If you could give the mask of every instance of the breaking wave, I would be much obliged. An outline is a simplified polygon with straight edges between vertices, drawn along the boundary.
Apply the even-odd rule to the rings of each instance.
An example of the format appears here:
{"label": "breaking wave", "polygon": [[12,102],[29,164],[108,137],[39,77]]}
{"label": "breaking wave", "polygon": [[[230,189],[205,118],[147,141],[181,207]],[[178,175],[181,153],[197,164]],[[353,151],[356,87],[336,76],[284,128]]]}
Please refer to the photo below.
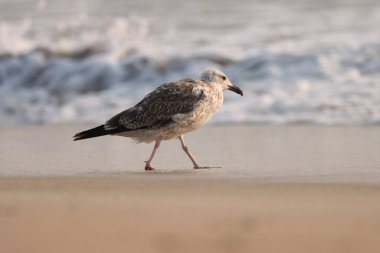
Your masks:
{"label": "breaking wave", "polygon": [[[36,21],[0,22],[0,123],[52,123],[75,122],[101,122],[139,101],[143,96],[161,83],[186,77],[198,77],[205,68],[214,67],[223,70],[232,81],[241,87],[246,95],[242,97],[226,93],[225,105],[220,113],[214,118],[213,122],[247,122],[283,124],[292,123],[339,124],[380,124],[380,37],[376,23],[380,23],[379,16],[366,14],[366,18],[375,24],[364,29],[360,25],[338,30],[322,29],[320,24],[304,24],[293,27],[289,24],[277,30],[269,29],[270,24],[264,22],[255,24],[255,28],[236,25],[241,29],[224,28],[228,33],[215,40],[215,33],[208,34],[194,28],[181,28],[168,25],[155,25],[155,21],[136,16],[103,19],[98,22],[93,18],[81,16],[73,20],[65,20],[53,27],[36,28]],[[347,12],[335,13],[338,19],[346,20]],[[296,16],[296,20],[303,19]]]}

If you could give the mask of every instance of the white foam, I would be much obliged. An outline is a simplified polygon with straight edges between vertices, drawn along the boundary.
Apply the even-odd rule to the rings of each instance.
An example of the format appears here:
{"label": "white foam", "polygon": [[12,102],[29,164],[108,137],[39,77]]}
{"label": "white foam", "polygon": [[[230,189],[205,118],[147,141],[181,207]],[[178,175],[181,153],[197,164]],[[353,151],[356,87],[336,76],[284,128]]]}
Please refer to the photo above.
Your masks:
{"label": "white foam", "polygon": [[[243,98],[226,93],[226,103],[222,111],[214,118],[214,122],[251,122],[286,123],[306,122],[320,124],[380,124],[380,34],[378,30],[380,5],[375,1],[366,0],[356,5],[339,5],[328,7],[308,1],[298,5],[283,5],[281,1],[264,4],[256,1],[243,1],[247,10],[231,6],[229,12],[234,21],[231,28],[221,15],[209,13],[211,5],[200,5],[198,12],[207,14],[214,21],[206,28],[186,14],[189,9],[184,7],[178,9],[175,16],[145,15],[136,14],[117,17],[107,16],[101,19],[91,13],[84,12],[74,18],[57,18],[57,24],[47,22],[45,17],[0,21],[0,122],[101,122],[136,102],[161,83],[186,77],[196,77],[207,67],[220,68],[245,91]],[[35,9],[49,12],[50,3],[41,1]]]}

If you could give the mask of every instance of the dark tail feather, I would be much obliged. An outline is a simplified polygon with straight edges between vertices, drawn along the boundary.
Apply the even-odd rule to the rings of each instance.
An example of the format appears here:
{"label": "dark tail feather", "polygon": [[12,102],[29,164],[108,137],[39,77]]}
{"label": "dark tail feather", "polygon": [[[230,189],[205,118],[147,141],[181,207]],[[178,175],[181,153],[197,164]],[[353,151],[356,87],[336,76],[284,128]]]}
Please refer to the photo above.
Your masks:
{"label": "dark tail feather", "polygon": [[108,130],[105,129],[104,125],[100,125],[100,126],[81,132],[78,133],[73,136],[74,140],[74,141],[91,138],[117,133],[128,131],[128,129],[124,127],[121,126],[117,128],[115,128]]}

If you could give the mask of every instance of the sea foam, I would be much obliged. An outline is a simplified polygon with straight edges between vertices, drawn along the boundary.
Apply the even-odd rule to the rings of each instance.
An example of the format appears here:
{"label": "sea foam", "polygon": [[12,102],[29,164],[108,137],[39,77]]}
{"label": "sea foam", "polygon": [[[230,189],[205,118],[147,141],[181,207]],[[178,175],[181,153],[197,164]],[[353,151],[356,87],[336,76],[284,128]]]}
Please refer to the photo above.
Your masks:
{"label": "sea foam", "polygon": [[[49,23],[53,17],[38,15],[25,18],[2,20],[0,24],[0,123],[30,123],[101,122],[141,100],[144,95],[162,83],[187,77],[198,77],[203,70],[210,67],[219,68],[244,90],[246,96],[240,97],[226,93],[225,106],[212,122],[246,122],[284,124],[291,123],[338,124],[380,124],[380,34],[378,29],[380,6],[377,2],[368,0],[355,4],[339,4],[331,5],[327,2],[316,4],[311,1],[284,6],[280,0],[269,4],[261,4],[257,1],[243,1],[247,9],[221,4],[216,12],[210,3],[198,6],[200,14],[194,13],[199,19],[192,19],[185,6],[178,9],[174,16],[163,16],[159,13],[172,7],[163,5],[156,14],[148,3],[141,3],[145,9],[154,13],[127,14],[116,17],[106,15],[99,18],[91,12],[76,14],[70,19],[65,15],[57,17],[56,23]],[[117,3],[111,0],[110,5],[115,7]]]}

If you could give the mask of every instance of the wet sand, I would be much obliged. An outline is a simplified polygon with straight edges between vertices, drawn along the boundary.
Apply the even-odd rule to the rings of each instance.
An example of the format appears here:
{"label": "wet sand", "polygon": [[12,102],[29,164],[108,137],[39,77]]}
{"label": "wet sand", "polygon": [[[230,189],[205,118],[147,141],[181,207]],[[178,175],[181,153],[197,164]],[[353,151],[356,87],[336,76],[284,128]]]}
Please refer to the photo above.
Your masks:
{"label": "wet sand", "polygon": [[219,167],[210,170],[192,171],[192,164],[181,148],[178,140],[166,141],[162,143],[152,164],[157,170],[149,174],[144,171],[144,161],[149,157],[154,144],[135,144],[128,138],[109,136],[74,142],[71,140],[74,133],[89,128],[94,125],[77,125],[67,126],[60,125],[56,126],[0,126],[0,174],[5,176],[109,176],[148,179],[205,180],[225,180],[232,181],[302,183],[308,182],[321,183],[380,183],[380,126],[358,127],[276,126],[209,126],[186,135],[186,141],[200,165]]}
{"label": "wet sand", "polygon": [[144,172],[142,162],[151,149],[151,145],[135,145],[126,139],[114,137],[102,138],[84,142],[72,142],[70,138],[72,134],[88,126],[61,126],[41,127],[1,126],[0,141],[0,252],[244,252],[377,252],[380,247],[378,236],[380,232],[380,148],[380,127],[310,127],[222,126],[208,127],[190,135],[188,141],[199,161],[204,164],[223,167],[215,169],[194,171],[176,141],[164,143],[154,164],[159,169],[151,173]]}

